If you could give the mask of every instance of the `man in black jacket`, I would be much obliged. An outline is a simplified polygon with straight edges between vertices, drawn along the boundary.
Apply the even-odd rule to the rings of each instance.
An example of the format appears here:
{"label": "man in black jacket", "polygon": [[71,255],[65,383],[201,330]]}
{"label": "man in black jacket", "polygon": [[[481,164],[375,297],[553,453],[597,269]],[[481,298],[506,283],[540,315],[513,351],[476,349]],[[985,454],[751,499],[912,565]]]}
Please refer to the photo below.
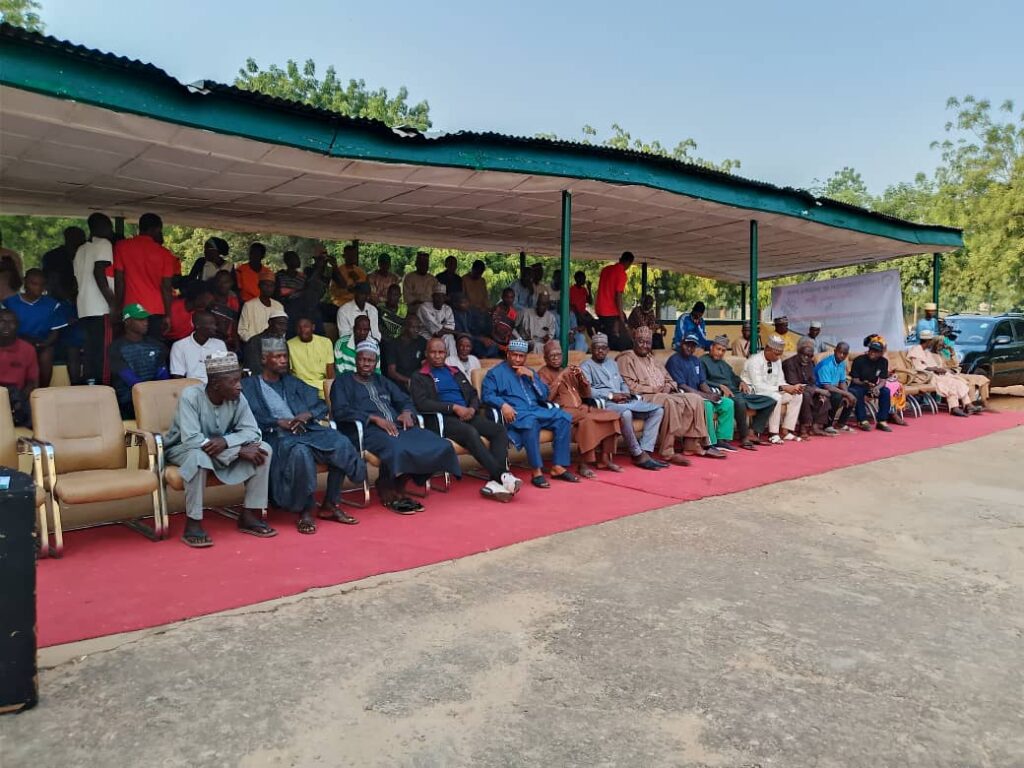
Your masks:
{"label": "man in black jacket", "polygon": [[[462,372],[445,364],[447,349],[443,339],[433,338],[428,341],[426,353],[427,359],[422,368],[410,377],[410,394],[416,409],[421,415],[440,414],[443,421],[443,436],[466,448],[487,472],[491,480],[480,491],[485,496],[501,501],[508,501],[520,490],[521,482],[507,470],[508,437],[504,426],[487,418],[482,412],[482,405],[475,389]],[[489,446],[482,441],[487,438]]]}

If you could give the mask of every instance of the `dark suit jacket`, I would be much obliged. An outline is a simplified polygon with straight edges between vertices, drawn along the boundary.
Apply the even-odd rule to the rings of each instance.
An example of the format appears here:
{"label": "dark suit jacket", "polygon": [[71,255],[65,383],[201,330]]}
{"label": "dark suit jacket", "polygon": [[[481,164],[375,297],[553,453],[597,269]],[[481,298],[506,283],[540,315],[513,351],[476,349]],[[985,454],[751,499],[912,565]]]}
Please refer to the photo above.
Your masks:
{"label": "dark suit jacket", "polygon": [[[438,399],[436,383],[430,372],[430,365],[426,364],[410,377],[410,395],[418,412],[423,413],[430,413],[453,414],[453,405]],[[479,397],[474,387],[459,369],[448,367],[459,386],[468,407],[480,410],[481,405]]]}

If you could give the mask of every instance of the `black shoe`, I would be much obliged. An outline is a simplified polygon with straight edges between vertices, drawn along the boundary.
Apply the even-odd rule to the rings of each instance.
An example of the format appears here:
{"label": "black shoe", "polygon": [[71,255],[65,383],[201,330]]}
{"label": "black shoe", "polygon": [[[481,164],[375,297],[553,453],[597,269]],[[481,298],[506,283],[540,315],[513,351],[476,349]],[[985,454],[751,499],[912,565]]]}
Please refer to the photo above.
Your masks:
{"label": "black shoe", "polygon": [[739,449],[732,444],[728,442],[723,441],[723,442],[716,443],[714,447],[724,451],[736,453]]}
{"label": "black shoe", "polygon": [[649,459],[639,463],[635,463],[635,466],[645,470],[657,471],[664,467],[659,463],[652,459]]}
{"label": "black shoe", "polygon": [[666,468],[670,466],[670,464],[662,461],[653,457],[649,458],[649,462],[653,464],[658,468]]}
{"label": "black shoe", "polygon": [[884,422],[879,422],[876,426],[877,430],[885,432],[893,432],[890,426]]}

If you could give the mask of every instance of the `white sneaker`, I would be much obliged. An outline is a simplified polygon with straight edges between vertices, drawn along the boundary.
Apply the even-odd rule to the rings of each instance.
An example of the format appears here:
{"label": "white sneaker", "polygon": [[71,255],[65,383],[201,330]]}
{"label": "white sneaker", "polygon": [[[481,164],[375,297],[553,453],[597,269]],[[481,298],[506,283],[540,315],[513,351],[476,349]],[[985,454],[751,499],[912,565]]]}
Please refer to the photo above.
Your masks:
{"label": "white sneaker", "polygon": [[506,502],[510,501],[514,494],[503,485],[495,481],[488,481],[481,489],[481,494],[486,497],[497,501]]}
{"label": "white sneaker", "polygon": [[501,477],[501,484],[505,490],[514,495],[518,493],[522,486],[522,482],[516,476],[509,472],[505,472]]}

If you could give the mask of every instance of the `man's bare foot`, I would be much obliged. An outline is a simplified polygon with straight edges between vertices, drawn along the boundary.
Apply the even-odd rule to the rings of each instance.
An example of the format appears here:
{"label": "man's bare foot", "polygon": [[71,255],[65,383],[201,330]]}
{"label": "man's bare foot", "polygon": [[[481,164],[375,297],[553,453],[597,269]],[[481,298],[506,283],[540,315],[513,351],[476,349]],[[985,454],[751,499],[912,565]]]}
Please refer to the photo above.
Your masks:
{"label": "man's bare foot", "polygon": [[302,511],[297,522],[297,529],[300,534],[312,534],[316,533],[317,527],[310,508]]}

